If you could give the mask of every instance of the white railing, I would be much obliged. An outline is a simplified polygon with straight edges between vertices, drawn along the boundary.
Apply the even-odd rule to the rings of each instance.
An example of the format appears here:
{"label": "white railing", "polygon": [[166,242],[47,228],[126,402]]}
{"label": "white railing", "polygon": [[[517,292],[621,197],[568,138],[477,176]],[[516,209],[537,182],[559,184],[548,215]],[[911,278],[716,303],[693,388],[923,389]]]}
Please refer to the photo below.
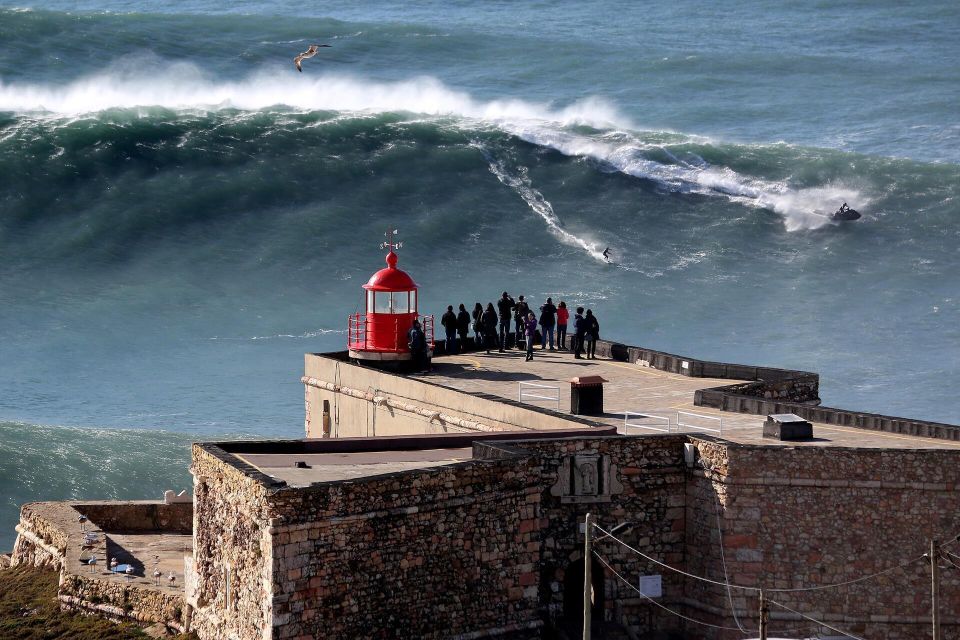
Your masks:
{"label": "white railing", "polygon": [[[676,424],[678,430],[685,428],[698,431],[707,431],[715,433],[722,436],[723,430],[723,423],[722,418],[697,413],[682,411],[678,411]],[[707,421],[711,424],[715,424],[715,428],[687,421],[687,417]]]}
{"label": "white railing", "polygon": [[[538,384],[529,382],[520,381],[518,384],[518,402],[539,401],[543,401],[555,403],[556,409],[559,412],[560,400],[560,386]],[[526,386],[533,390],[525,390]]]}
{"label": "white railing", "polygon": [[[655,415],[641,412],[623,411],[617,411],[624,415],[623,431],[624,435],[629,435],[629,428],[639,428],[668,433],[671,431],[671,423],[669,417]],[[630,421],[631,417],[639,418],[642,420],[651,420],[654,424],[646,424]]]}

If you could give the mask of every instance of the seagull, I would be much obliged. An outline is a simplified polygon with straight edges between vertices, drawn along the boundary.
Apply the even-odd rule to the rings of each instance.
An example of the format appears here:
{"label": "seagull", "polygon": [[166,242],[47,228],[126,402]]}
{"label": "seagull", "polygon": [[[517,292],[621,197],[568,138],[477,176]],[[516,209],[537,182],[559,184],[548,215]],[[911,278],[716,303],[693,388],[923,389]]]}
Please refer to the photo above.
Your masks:
{"label": "seagull", "polygon": [[332,47],[328,44],[311,44],[308,49],[308,50],[300,54],[294,59],[295,65],[298,71],[302,72],[301,64],[302,60],[314,57],[320,47]]}

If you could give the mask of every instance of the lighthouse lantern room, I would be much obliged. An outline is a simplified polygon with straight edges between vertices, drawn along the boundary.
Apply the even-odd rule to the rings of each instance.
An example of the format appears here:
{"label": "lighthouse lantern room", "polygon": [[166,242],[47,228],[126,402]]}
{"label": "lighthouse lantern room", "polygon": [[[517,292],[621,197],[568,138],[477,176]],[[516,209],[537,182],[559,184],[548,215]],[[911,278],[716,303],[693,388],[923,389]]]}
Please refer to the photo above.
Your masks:
{"label": "lighthouse lantern room", "polygon": [[389,249],[386,259],[387,267],[376,272],[363,287],[365,291],[365,312],[350,315],[348,326],[348,349],[350,358],[371,363],[393,363],[400,364],[413,360],[408,346],[408,333],[415,320],[419,319],[426,338],[427,357],[431,357],[434,345],[433,316],[420,316],[418,312],[418,286],[406,272],[397,268],[398,257],[394,250],[400,248],[403,244],[392,242],[397,231],[386,232],[387,241],[380,245],[381,249]]}

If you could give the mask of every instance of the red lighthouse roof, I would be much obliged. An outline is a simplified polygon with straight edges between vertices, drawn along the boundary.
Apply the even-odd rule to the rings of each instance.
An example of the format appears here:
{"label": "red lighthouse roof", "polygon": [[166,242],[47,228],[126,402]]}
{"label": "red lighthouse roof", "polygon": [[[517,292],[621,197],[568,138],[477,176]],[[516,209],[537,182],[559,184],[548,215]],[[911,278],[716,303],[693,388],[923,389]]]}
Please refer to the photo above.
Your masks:
{"label": "red lighthouse roof", "polygon": [[365,290],[382,291],[405,291],[414,290],[418,288],[416,284],[406,272],[396,267],[398,260],[397,254],[391,250],[386,257],[387,267],[376,272],[363,287]]}

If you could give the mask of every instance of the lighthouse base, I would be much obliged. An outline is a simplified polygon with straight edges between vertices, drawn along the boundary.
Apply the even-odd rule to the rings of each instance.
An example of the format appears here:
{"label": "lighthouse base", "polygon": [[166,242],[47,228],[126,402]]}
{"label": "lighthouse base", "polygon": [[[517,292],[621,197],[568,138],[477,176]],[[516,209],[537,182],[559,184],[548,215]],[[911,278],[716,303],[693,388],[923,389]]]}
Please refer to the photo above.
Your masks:
{"label": "lighthouse base", "polygon": [[[348,349],[348,357],[358,363],[385,370],[399,372],[408,372],[419,368],[410,352],[384,352]],[[433,356],[433,350],[429,349],[426,355],[428,363]]]}

